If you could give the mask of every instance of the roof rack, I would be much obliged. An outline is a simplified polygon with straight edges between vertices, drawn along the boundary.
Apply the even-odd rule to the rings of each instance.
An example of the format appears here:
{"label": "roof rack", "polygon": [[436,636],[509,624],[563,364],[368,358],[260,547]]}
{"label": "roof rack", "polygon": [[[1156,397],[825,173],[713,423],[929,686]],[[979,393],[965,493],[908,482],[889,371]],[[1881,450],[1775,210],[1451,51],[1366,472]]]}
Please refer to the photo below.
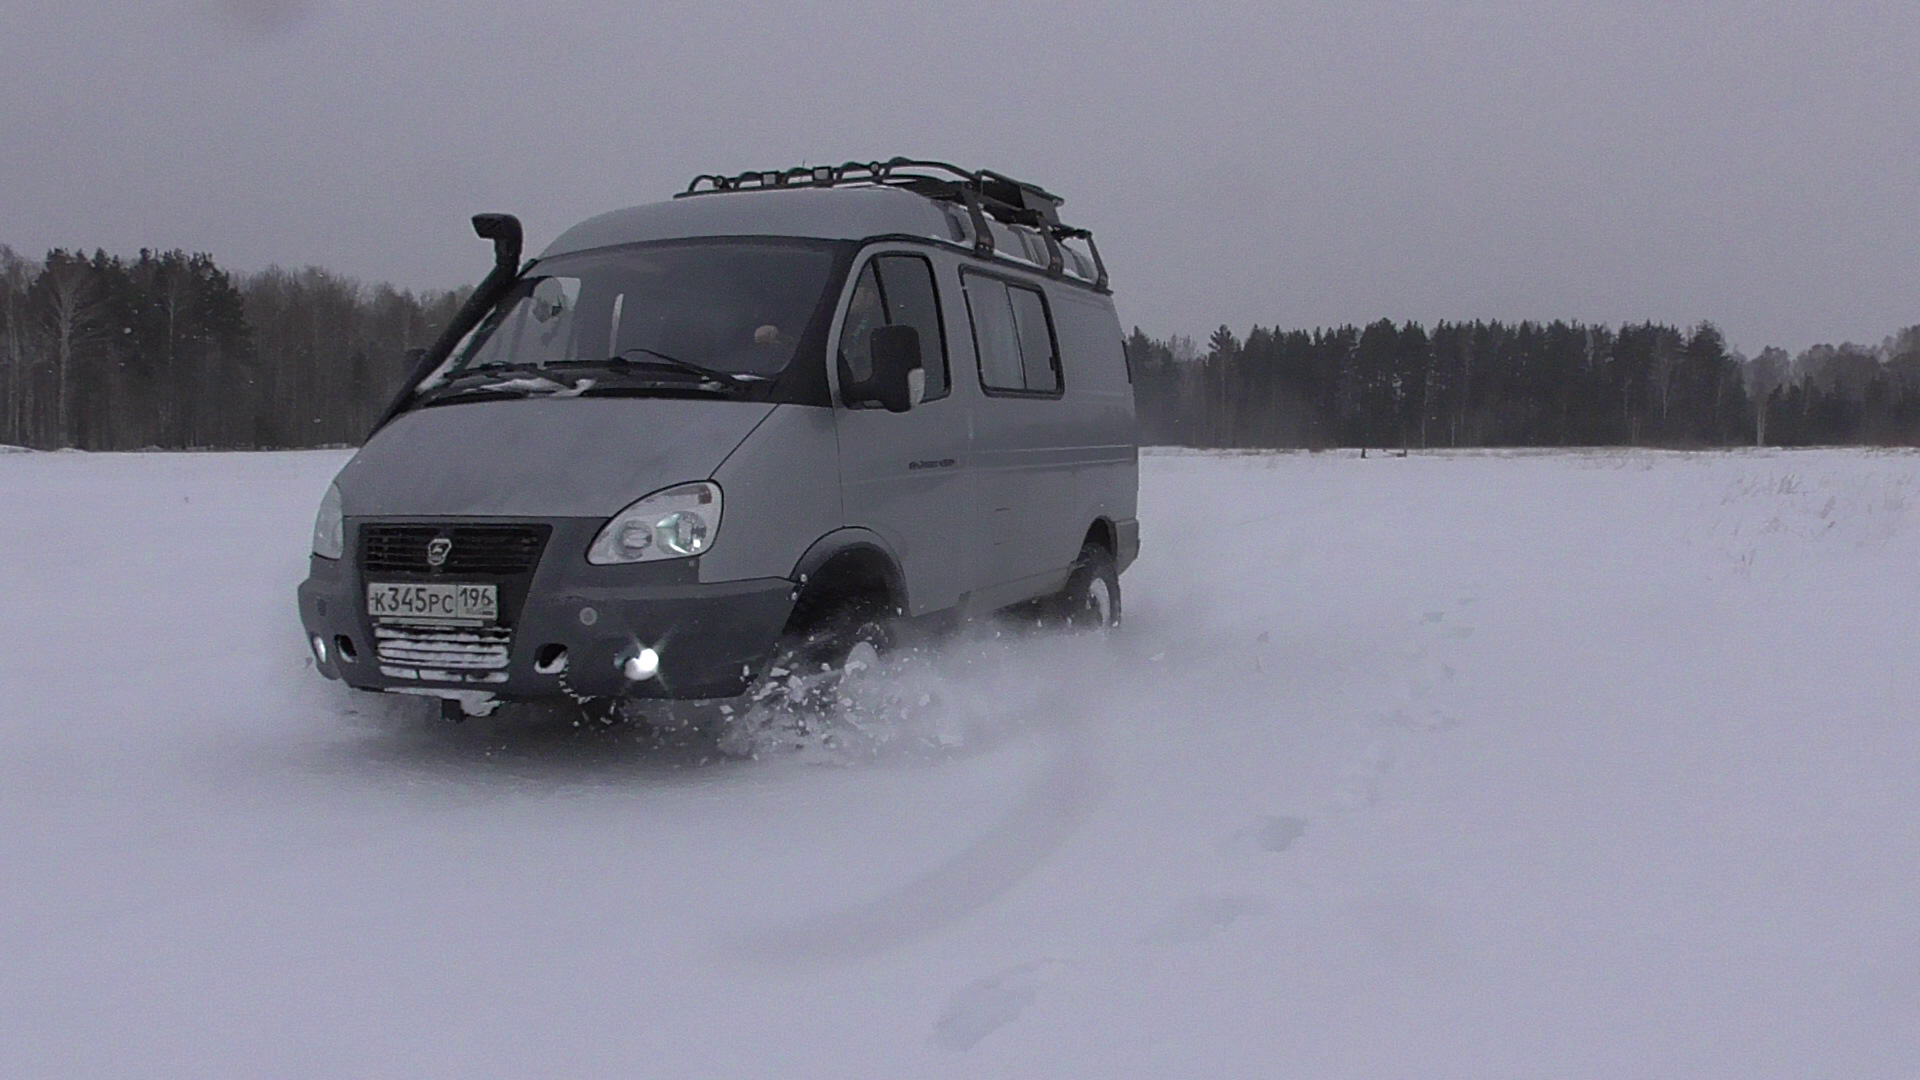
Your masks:
{"label": "roof rack", "polygon": [[975,253],[990,258],[996,249],[986,218],[1035,230],[1046,242],[1049,275],[1063,277],[1065,261],[1059,242],[1070,238],[1084,241],[1095,265],[1095,289],[1107,292],[1109,276],[1089,230],[1063,225],[1058,212],[1065,199],[1038,186],[989,170],[969,171],[942,161],[896,157],[889,160],[742,172],[734,175],[698,174],[676,198],[732,192],[863,184],[899,187],[933,199],[963,205],[972,221]]}

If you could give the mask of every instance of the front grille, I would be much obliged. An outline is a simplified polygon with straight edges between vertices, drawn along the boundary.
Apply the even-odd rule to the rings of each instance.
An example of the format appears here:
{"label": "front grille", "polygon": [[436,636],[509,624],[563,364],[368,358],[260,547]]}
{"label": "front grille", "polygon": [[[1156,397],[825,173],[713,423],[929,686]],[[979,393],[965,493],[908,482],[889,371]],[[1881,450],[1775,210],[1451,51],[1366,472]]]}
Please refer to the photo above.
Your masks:
{"label": "front grille", "polygon": [[[549,525],[402,525],[368,524],[360,527],[361,565],[365,571],[508,576],[530,572],[537,564],[551,530]],[[438,538],[452,542],[443,565],[435,568],[428,561],[429,545]]]}
{"label": "front grille", "polygon": [[376,650],[381,672],[389,677],[454,682],[498,683],[506,681],[513,632],[505,628],[447,629],[376,626],[374,630]]}

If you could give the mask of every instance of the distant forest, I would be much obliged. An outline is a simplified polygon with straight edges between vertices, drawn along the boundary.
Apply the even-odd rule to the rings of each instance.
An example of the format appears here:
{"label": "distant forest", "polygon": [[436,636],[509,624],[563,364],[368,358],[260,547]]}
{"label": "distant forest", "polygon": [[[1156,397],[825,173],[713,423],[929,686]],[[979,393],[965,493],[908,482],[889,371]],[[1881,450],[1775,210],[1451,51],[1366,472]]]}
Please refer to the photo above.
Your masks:
{"label": "distant forest", "polygon": [[317,268],[234,276],[203,254],[143,251],[134,259],[56,250],[33,262],[0,245],[0,444],[109,450],[149,448],[295,448],[360,442],[397,390],[406,372],[406,349],[430,344],[465,299],[465,291],[417,293],[360,282]]}
{"label": "distant forest", "polygon": [[1561,322],[1403,324],[1384,320],[1365,326],[1308,331],[1253,327],[1244,340],[1222,325],[1202,348],[1186,337],[1157,341],[1135,328],[1126,345],[1134,373],[1142,442],[1207,447],[1372,447],[1385,448],[1643,445],[1668,447],[1783,446],[1849,444],[1920,445],[1920,325],[1902,330],[1877,346],[1819,345],[1793,356],[1773,346],[1750,358],[1729,350],[1721,332],[1708,322],[1687,330],[1653,323],[1610,327]]}
{"label": "distant forest", "polygon": [[[1223,325],[1203,345],[1184,337],[1155,340],[1137,327],[1126,341],[1145,443],[1214,447],[1428,447],[1632,445],[1687,447],[1841,444],[1920,445],[1920,325],[1900,331],[1876,346],[1818,345],[1795,356],[1771,347],[1750,358],[1732,351],[1712,324],[1602,326],[1563,322],[1398,324],[1307,330],[1253,327],[1243,339]],[[231,275],[205,254],[143,251],[133,258],[55,250],[36,262],[0,244],[0,444],[109,450],[149,448],[287,448],[356,443],[363,438],[404,377],[407,349],[431,343],[465,298],[465,290],[420,293],[364,283],[316,268]]]}

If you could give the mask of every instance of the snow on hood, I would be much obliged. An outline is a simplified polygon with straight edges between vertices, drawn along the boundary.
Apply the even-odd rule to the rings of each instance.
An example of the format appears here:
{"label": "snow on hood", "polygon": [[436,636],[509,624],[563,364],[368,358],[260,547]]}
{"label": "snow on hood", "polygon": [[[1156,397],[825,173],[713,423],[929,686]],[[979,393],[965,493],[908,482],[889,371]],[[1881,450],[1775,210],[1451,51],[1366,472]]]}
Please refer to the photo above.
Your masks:
{"label": "snow on hood", "polygon": [[605,517],[662,486],[707,478],[775,406],[766,403],[655,398],[532,398],[436,406],[403,414],[375,434],[338,475],[344,511],[349,516],[480,516]]}

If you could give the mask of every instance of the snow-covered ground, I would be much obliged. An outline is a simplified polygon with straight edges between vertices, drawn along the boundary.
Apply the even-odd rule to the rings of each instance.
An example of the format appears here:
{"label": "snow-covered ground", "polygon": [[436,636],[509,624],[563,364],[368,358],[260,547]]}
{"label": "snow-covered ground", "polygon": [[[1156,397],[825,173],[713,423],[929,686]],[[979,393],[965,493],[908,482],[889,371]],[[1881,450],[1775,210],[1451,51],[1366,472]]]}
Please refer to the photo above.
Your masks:
{"label": "snow-covered ground", "polygon": [[698,741],[508,718],[443,727],[418,703],[353,694],[311,672],[292,607],[314,507],[343,455],[6,455],[0,470],[0,1076],[695,1077],[1915,1077],[1920,1059],[1920,456],[1870,453],[1147,456],[1143,463],[1143,558],[1126,579],[1130,628],[1117,642],[977,636],[897,673],[904,713],[861,716],[830,744],[750,761],[712,759]]}

